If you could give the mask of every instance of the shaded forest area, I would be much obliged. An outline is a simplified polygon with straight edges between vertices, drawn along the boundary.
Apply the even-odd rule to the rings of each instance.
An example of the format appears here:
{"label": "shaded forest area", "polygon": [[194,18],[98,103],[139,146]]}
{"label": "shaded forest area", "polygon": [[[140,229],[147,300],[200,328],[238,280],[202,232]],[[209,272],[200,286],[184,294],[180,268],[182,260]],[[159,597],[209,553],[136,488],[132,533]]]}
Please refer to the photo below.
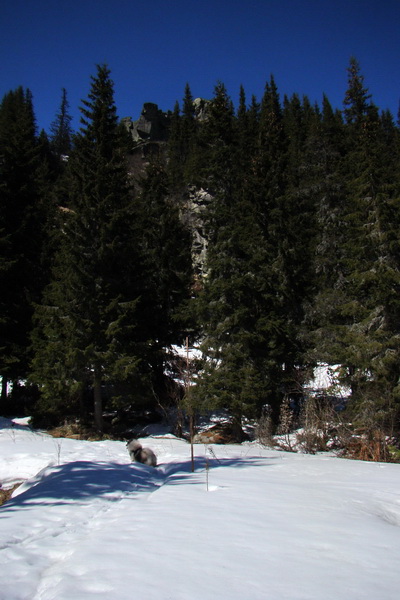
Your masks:
{"label": "shaded forest area", "polygon": [[[146,414],[175,409],[178,421],[214,409],[228,410],[234,427],[240,427],[245,419],[267,419],[270,428],[282,427],[282,411],[295,412],[309,401],[304,387],[317,364],[340,365],[340,382],[351,391],[344,412],[346,422],[373,442],[384,439],[397,446],[400,432],[400,149],[399,126],[389,111],[380,111],[373,102],[356,59],[351,57],[343,111],[333,107],[324,95],[321,107],[296,94],[281,99],[273,77],[266,83],[263,98],[247,97],[242,88],[236,109],[222,82],[216,85],[213,98],[198,107],[187,84],[182,103],[168,113],[165,139],[151,145],[134,139],[116,110],[111,73],[105,65],[97,67],[87,99],[82,100],[80,131],[72,132],[66,90],[50,131],[37,133],[31,92],[21,87],[5,95],[0,106],[0,374],[2,378],[1,412],[28,411],[38,424],[52,425],[74,420],[92,424],[98,431],[123,431]],[[201,348],[203,358],[189,362],[172,350],[186,342]],[[204,242],[201,257],[195,253],[194,229]]]}

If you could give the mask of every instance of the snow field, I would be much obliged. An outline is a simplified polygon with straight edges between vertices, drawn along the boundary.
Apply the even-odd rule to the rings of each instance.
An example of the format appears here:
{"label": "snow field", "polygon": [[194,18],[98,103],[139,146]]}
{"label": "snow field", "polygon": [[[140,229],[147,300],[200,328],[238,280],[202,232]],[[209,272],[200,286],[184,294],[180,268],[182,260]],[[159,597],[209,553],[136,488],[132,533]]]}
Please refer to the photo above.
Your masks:
{"label": "snow field", "polygon": [[[255,444],[212,446],[216,461],[203,445],[196,445],[196,473],[190,473],[190,445],[171,436],[141,440],[156,452],[160,465],[157,469],[129,462],[124,442],[89,442],[54,438],[0,422],[0,477],[3,485],[12,483],[20,473],[29,478],[14,493],[12,500],[0,508],[0,600],[131,600],[132,596],[141,600],[319,600],[377,600],[397,600],[400,581],[398,558],[400,550],[400,465],[349,461],[326,455],[309,456],[266,449]],[[206,457],[209,463],[207,491]]]}

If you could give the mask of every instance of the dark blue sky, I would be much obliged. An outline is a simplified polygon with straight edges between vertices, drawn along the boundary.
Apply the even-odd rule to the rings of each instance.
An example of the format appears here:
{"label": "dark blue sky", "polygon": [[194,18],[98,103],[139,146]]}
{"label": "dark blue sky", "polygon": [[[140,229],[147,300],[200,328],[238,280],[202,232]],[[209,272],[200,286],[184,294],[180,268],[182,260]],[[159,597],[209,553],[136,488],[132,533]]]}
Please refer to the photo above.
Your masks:
{"label": "dark blue sky", "polygon": [[48,128],[60,105],[62,87],[66,87],[74,126],[78,128],[80,99],[87,97],[90,86],[90,76],[96,72],[95,64],[108,63],[115,85],[115,98],[119,116],[139,117],[143,102],[155,102],[164,110],[173,109],[175,101],[182,99],[185,83],[189,82],[194,97],[211,98],[218,79],[224,83],[236,106],[240,84],[244,85],[248,100],[253,93],[260,99],[266,82],[273,73],[280,95],[298,93],[320,103],[324,92],[335,107],[341,108],[347,84],[347,68],[351,54],[358,59],[373,101],[382,109],[389,108],[396,117],[400,98],[400,0],[72,0],[0,0],[0,97],[20,85],[31,89],[39,128]]}

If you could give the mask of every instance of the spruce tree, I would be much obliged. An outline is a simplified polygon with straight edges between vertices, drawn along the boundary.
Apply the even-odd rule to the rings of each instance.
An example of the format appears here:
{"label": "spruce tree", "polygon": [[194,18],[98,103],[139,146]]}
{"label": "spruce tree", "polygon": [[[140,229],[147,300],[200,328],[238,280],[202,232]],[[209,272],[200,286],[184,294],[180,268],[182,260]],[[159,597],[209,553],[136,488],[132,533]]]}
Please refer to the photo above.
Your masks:
{"label": "spruce tree", "polygon": [[382,427],[387,427],[388,416],[393,416],[393,411],[400,398],[397,389],[400,373],[397,367],[400,348],[397,340],[399,332],[398,326],[399,308],[396,291],[400,283],[400,267],[398,251],[399,229],[398,204],[399,190],[396,180],[396,155],[395,136],[389,137],[376,107],[371,104],[367,109],[359,127],[354,132],[356,142],[348,155],[352,177],[348,182],[352,205],[349,214],[351,238],[346,245],[348,296],[345,307],[347,322],[344,339],[347,347],[347,362],[349,379],[352,386],[354,399],[363,413],[366,403],[370,405],[369,414],[374,414]]}
{"label": "spruce tree", "polygon": [[314,191],[316,198],[316,231],[314,263],[315,273],[315,294],[307,306],[305,324],[307,329],[305,333],[308,347],[308,360],[312,362],[326,362],[334,365],[341,361],[341,336],[340,327],[342,321],[337,312],[338,306],[343,302],[345,292],[344,283],[346,271],[345,260],[345,242],[348,230],[346,184],[343,168],[346,144],[345,137],[345,125],[340,111],[334,111],[327,97],[324,94],[318,135],[313,141],[312,146],[315,152],[315,172]]}
{"label": "spruce tree", "polygon": [[252,174],[249,178],[249,182],[252,187],[254,200],[257,207],[258,222],[261,228],[265,258],[261,273],[264,280],[264,304],[263,311],[265,323],[263,341],[260,348],[265,361],[264,369],[269,382],[268,403],[273,412],[274,421],[279,413],[279,407],[285,387],[283,367],[287,361],[288,344],[287,331],[288,316],[285,311],[284,300],[286,296],[285,283],[280,262],[280,248],[286,233],[285,227],[288,217],[284,212],[284,203],[287,142],[285,135],[282,109],[277,87],[273,75],[266,84],[260,108],[259,127],[257,136],[258,146]]}
{"label": "spruce tree", "polygon": [[172,112],[171,119],[168,142],[168,148],[167,152],[168,158],[168,173],[171,186],[178,191],[181,190],[184,183],[183,170],[184,166],[182,162],[181,128],[182,126],[179,102],[177,101]]}
{"label": "spruce tree", "polygon": [[380,116],[364,84],[357,60],[350,59],[348,86],[344,103],[345,129],[325,105],[323,128],[325,141],[334,140],[329,156],[333,158],[325,181],[330,181],[318,215],[321,236],[317,248],[317,267],[319,271],[319,288],[314,315],[320,323],[315,340],[322,359],[332,364],[341,363],[343,380],[351,387],[355,422],[367,428],[382,427],[391,433],[398,405],[398,311],[397,290],[399,286],[398,223],[398,186],[396,177],[398,160],[396,134],[393,121],[387,114]]}
{"label": "spruce tree", "polygon": [[364,85],[364,77],[361,72],[360,64],[353,55],[350,59],[349,66],[347,70],[348,74],[348,85],[343,103],[344,105],[344,115],[347,124],[358,126],[362,123],[368,108],[371,96],[368,92],[368,90]]}
{"label": "spruce tree", "polygon": [[239,157],[239,137],[231,102],[223,85],[219,84],[216,88],[214,99],[211,103],[208,119],[201,134],[203,138],[203,170],[204,184],[213,196],[207,209],[206,218],[209,245],[207,251],[207,275],[204,281],[204,286],[197,300],[198,312],[204,337],[202,347],[206,358],[204,368],[195,387],[193,394],[201,405],[209,407],[225,407],[230,413],[236,426],[240,427],[243,415],[254,415],[268,399],[270,384],[266,362],[266,338],[268,327],[267,318],[264,311],[266,301],[265,262],[266,258],[261,227],[258,221],[257,206],[252,195],[252,188],[244,174],[242,161]]}
{"label": "spruce tree", "polygon": [[30,355],[29,350],[30,342],[29,337],[32,325],[33,302],[38,300],[43,280],[43,274],[41,266],[44,212],[39,191],[38,172],[40,161],[31,93],[21,87],[6,94],[0,106],[0,245],[1,255],[0,270],[1,306],[0,321],[0,372],[5,390],[7,380],[16,381],[26,379]]}
{"label": "spruce tree", "polygon": [[181,115],[178,101],[176,102],[172,115],[169,139],[168,144],[168,171],[171,183],[174,189],[181,193],[184,187],[188,184],[193,183],[193,174],[196,169],[195,162],[197,125],[195,115],[193,99],[188,82],[185,87],[182,111]]}
{"label": "spruce tree", "polygon": [[279,231],[277,243],[278,252],[277,263],[282,284],[282,310],[286,317],[285,332],[286,357],[285,362],[287,375],[293,378],[295,386],[297,382],[297,371],[304,364],[306,347],[302,335],[302,331],[306,305],[312,300],[314,287],[314,257],[316,226],[316,204],[317,200],[316,185],[315,161],[319,159],[314,152],[319,136],[319,114],[306,97],[301,101],[295,93],[290,99],[286,99],[283,116],[283,122],[287,143],[286,147],[284,193],[280,201],[280,213],[283,218]]}
{"label": "spruce tree", "polygon": [[150,163],[141,186],[141,191],[137,203],[137,218],[141,233],[140,242],[143,252],[143,280],[145,284],[142,294],[143,311],[142,316],[148,342],[145,361],[151,369],[150,376],[154,393],[159,400],[166,395],[165,368],[172,346],[181,344],[190,325],[187,312],[192,278],[190,235],[181,218],[179,204],[171,189],[165,165],[160,161]]}
{"label": "spruce tree", "polygon": [[198,123],[195,116],[195,110],[193,98],[189,84],[187,83],[185,87],[182,109],[181,136],[182,154],[182,162],[184,166],[183,174],[185,183],[190,183],[192,179],[192,175],[195,169],[197,136],[198,134]]}
{"label": "spruce tree", "polygon": [[103,393],[105,383],[114,384],[137,373],[140,338],[138,322],[139,289],[141,260],[138,255],[131,197],[127,182],[127,170],[123,156],[109,68],[99,65],[87,100],[82,101],[81,128],[75,139],[75,146],[68,163],[68,182],[69,204],[67,211],[60,211],[60,244],[53,273],[53,279],[45,292],[43,302],[36,310],[35,354],[32,377],[40,386],[44,405],[49,409],[57,400],[62,403],[76,394],[81,394],[85,386],[92,389],[94,400],[94,426],[102,431]]}
{"label": "spruce tree", "polygon": [[237,141],[236,158],[238,162],[237,166],[240,171],[237,176],[249,182],[254,171],[254,167],[256,160],[258,145],[259,119],[259,106],[254,96],[252,98],[252,103],[248,109],[246,102],[246,94],[242,85],[239,92],[239,103],[236,117]]}
{"label": "spruce tree", "polygon": [[66,160],[71,150],[73,133],[71,125],[72,118],[69,112],[69,105],[65,88],[63,88],[60,109],[50,127],[50,137],[52,150],[61,163]]}

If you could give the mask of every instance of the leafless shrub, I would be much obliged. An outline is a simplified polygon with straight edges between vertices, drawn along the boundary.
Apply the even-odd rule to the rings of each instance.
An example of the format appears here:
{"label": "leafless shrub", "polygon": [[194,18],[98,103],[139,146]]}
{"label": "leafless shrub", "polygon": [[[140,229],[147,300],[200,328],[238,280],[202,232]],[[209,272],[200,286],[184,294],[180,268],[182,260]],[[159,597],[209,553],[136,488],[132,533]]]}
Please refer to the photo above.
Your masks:
{"label": "leafless shrub", "polygon": [[318,452],[327,450],[330,437],[330,429],[332,428],[333,414],[334,412],[332,406],[323,398],[317,398],[313,396],[309,396],[303,403],[300,415],[300,420],[301,430],[297,433],[296,438],[297,444],[302,451],[312,454]]}
{"label": "leafless shrub", "polygon": [[378,382],[371,380],[358,387],[356,396],[350,408],[353,419],[354,428],[353,433],[344,450],[343,455],[349,458],[368,461],[387,462],[394,460],[394,455],[390,448],[391,444],[396,443],[395,431],[396,416],[398,419],[398,414],[391,390],[386,388]]}
{"label": "leafless shrub", "polygon": [[258,442],[262,445],[268,447],[274,447],[275,443],[273,435],[273,426],[271,414],[271,411],[268,407],[263,413],[256,425],[255,432],[255,437]]}
{"label": "leafless shrub", "polygon": [[387,439],[383,431],[379,429],[373,430],[375,431],[370,430],[362,432],[358,432],[358,435],[353,436],[345,449],[344,456],[357,460],[381,462],[390,462],[392,457]]}
{"label": "leafless shrub", "polygon": [[290,404],[290,400],[287,395],[283,400],[280,408],[279,423],[275,440],[276,445],[287,451],[294,452],[296,451],[293,443],[293,432],[295,424],[295,416]]}

